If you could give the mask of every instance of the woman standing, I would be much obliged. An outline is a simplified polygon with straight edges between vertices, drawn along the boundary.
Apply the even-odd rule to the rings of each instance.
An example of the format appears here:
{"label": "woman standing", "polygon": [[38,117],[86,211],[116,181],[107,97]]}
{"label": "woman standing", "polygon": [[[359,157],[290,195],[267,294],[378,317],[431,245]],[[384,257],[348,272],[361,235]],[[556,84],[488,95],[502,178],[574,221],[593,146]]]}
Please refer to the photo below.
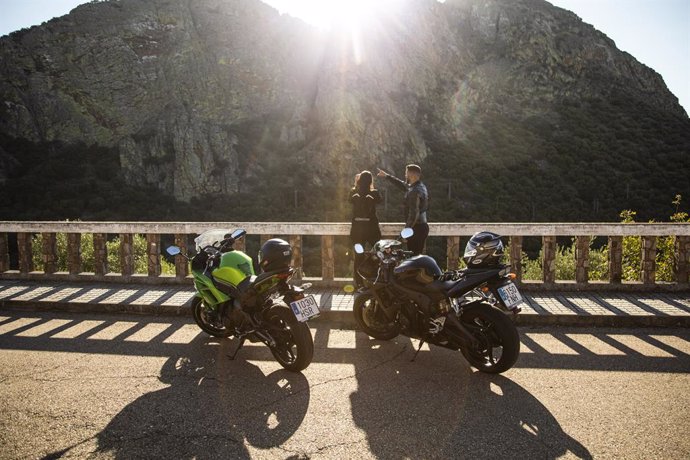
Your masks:
{"label": "woman standing", "polygon": [[[372,245],[382,238],[379,227],[379,222],[376,213],[376,205],[381,202],[381,196],[378,191],[374,187],[373,176],[370,172],[365,170],[355,176],[355,184],[350,194],[350,200],[353,210],[351,232],[350,231],[351,243],[351,247],[358,242],[364,246],[368,243]],[[358,267],[361,262],[363,255],[355,254],[354,265],[354,280],[356,288],[362,287],[362,280],[358,273]]]}

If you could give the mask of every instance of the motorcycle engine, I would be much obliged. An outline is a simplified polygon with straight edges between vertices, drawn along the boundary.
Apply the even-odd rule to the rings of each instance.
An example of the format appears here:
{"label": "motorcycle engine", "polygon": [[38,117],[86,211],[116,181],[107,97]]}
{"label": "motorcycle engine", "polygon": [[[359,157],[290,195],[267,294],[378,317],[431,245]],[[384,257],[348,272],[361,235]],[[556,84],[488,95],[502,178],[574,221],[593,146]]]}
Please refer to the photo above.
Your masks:
{"label": "motorcycle engine", "polygon": [[399,320],[403,333],[412,336],[418,336],[417,330],[418,316],[418,309],[417,304],[410,300],[401,302],[400,315]]}
{"label": "motorcycle engine", "polygon": [[244,325],[250,323],[250,319],[247,313],[243,311],[238,301],[233,304],[227,301],[224,306],[223,323],[225,327],[231,330],[242,330]]}

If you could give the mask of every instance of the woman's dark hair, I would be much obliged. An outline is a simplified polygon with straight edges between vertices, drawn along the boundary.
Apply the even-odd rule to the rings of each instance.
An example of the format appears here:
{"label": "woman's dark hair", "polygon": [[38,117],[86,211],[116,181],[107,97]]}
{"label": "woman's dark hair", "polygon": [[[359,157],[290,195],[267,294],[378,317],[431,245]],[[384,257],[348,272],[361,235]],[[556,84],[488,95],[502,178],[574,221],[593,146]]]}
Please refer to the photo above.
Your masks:
{"label": "woman's dark hair", "polygon": [[371,190],[371,186],[373,181],[373,177],[370,171],[365,170],[360,173],[357,183],[356,187],[358,192],[363,193],[367,193]]}

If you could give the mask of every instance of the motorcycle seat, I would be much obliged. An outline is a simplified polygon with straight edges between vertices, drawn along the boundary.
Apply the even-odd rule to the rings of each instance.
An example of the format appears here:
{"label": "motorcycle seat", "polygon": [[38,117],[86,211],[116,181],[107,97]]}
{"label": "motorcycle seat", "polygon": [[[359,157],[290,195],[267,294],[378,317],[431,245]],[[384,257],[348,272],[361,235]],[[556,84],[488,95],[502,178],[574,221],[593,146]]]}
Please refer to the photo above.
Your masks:
{"label": "motorcycle seat", "polygon": [[253,275],[246,278],[242,281],[238,287],[241,293],[245,292],[252,286],[259,284],[265,280],[279,274],[286,274],[290,273],[293,269],[289,267],[276,270],[270,271],[265,272],[258,275]]}
{"label": "motorcycle seat", "polygon": [[447,281],[442,281],[436,280],[426,286],[428,287],[427,288],[440,291],[446,292],[452,288],[456,283],[456,281],[449,280]]}
{"label": "motorcycle seat", "polygon": [[445,292],[452,288],[452,286],[457,282],[451,281],[445,281],[435,280],[430,283],[425,284],[416,282],[405,283],[405,287],[413,290],[419,292]]}

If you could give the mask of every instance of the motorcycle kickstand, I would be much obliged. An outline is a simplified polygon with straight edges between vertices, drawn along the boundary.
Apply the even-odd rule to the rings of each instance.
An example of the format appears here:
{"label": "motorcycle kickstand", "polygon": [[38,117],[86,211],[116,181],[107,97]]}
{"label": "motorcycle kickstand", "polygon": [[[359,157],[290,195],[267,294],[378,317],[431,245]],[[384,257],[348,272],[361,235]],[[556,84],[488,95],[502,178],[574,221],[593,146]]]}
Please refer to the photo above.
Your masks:
{"label": "motorcycle kickstand", "polygon": [[418,347],[413,357],[410,362],[414,362],[417,356],[425,342],[423,339],[420,339],[420,342]]}
{"label": "motorcycle kickstand", "polygon": [[245,337],[241,337],[239,340],[238,346],[232,354],[227,356],[231,359],[229,360],[234,360],[236,356],[240,350],[243,346],[246,340]]}

